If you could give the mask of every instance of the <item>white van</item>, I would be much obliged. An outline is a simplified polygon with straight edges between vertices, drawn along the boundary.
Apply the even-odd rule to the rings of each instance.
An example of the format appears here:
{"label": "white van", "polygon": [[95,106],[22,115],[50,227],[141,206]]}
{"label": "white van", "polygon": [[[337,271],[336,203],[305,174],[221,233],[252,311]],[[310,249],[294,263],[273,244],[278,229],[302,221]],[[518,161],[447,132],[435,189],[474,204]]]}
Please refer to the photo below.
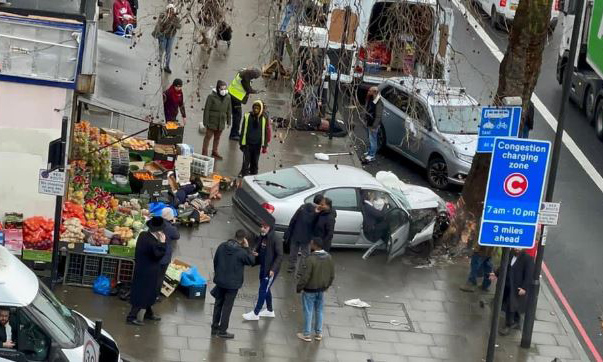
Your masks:
{"label": "white van", "polygon": [[[84,316],[64,306],[43,283],[39,281],[34,273],[4,247],[0,245],[0,312],[5,315],[9,312],[9,322],[2,326],[0,317],[0,327],[10,331],[11,339],[14,343],[14,348],[0,348],[0,360],[5,360],[21,362],[39,361],[58,362],[78,362],[90,360],[100,362],[121,362],[119,350],[113,338],[103,330],[98,338],[93,338],[94,330],[94,324]],[[87,356],[98,353],[95,359],[85,359],[85,350]]]}
{"label": "white van", "polygon": [[[454,21],[452,9],[442,7],[437,0],[332,0],[327,22],[328,36],[328,54],[330,64],[341,71],[341,82],[348,83],[353,81],[366,85],[379,84],[389,77],[406,77],[413,76],[419,78],[449,80],[450,58],[452,51],[449,41]],[[347,37],[343,39],[345,27],[346,11],[347,7],[348,26]],[[340,51],[342,39],[344,40],[344,50],[340,60]]]}
{"label": "white van", "polygon": [[[512,23],[520,0],[477,0],[477,2],[484,12],[490,15],[490,24],[493,28],[497,28],[501,27],[509,30]],[[549,33],[553,33],[557,25],[559,17],[559,0],[554,0],[552,5],[549,29]]]}

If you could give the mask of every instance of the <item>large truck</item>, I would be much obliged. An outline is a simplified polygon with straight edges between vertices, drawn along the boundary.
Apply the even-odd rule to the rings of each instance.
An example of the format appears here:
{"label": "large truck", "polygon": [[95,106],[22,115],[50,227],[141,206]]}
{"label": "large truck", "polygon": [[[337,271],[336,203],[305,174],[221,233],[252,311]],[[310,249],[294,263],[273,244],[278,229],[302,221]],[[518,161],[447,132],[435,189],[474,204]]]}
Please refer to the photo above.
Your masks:
{"label": "large truck", "polygon": [[[582,13],[576,14],[577,2],[582,0],[561,0],[561,10],[564,14],[563,25],[563,31],[557,64],[557,79],[559,84],[563,84],[563,79],[566,66],[573,64],[573,74],[570,87],[570,99],[581,108],[590,122],[594,124],[595,132],[598,137],[603,140],[603,7],[603,0],[585,0]],[[579,41],[575,59],[569,60],[569,51],[573,26],[576,16],[580,16],[582,20],[579,36]]]}
{"label": "large truck", "polygon": [[[329,63],[341,72],[341,83],[354,83],[364,86],[376,85],[391,77],[412,77],[428,79],[440,79],[447,82],[449,78],[451,47],[449,42],[454,20],[452,10],[441,6],[439,1],[433,0],[332,0],[327,21],[328,41],[327,52]],[[344,49],[341,51],[342,42]]]}

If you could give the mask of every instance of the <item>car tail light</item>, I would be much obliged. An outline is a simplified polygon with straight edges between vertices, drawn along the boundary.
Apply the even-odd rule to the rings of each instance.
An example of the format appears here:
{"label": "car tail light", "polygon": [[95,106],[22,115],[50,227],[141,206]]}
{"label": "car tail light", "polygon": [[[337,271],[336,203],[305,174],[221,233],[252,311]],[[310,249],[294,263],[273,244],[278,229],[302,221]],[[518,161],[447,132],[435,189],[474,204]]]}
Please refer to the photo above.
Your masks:
{"label": "car tail light", "polygon": [[357,74],[362,74],[363,72],[363,67],[359,65],[356,65],[354,69],[354,72]]}
{"label": "car tail light", "polygon": [[272,204],[268,203],[264,203],[260,206],[265,209],[268,213],[273,214],[275,210],[275,208]]}
{"label": "car tail light", "polygon": [[559,0],[555,0],[554,3],[554,10],[558,11],[559,9]]}
{"label": "car tail light", "polygon": [[500,4],[499,2],[500,7],[506,7],[507,3],[507,0],[500,0]]}
{"label": "car tail light", "polygon": [[358,51],[358,58],[359,60],[364,61],[366,57],[366,51],[364,47],[360,47]]}

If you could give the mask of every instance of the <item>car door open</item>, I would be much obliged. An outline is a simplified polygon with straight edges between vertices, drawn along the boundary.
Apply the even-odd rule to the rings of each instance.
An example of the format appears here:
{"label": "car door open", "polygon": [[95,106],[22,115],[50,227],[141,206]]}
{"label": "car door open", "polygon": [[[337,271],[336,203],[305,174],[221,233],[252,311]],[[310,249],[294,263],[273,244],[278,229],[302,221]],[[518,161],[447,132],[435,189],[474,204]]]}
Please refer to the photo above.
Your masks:
{"label": "car door open", "polygon": [[400,208],[391,209],[386,216],[390,233],[390,238],[387,243],[387,262],[389,262],[398,256],[404,254],[409,241],[410,224],[408,215],[406,211]]}

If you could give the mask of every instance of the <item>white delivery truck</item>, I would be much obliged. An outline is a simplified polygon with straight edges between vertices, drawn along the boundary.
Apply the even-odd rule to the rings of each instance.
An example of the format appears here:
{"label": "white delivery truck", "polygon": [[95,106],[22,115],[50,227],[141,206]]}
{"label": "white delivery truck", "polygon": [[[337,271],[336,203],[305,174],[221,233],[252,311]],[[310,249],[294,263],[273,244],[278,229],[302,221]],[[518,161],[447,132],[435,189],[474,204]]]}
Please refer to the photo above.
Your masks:
{"label": "white delivery truck", "polygon": [[[94,324],[86,317],[64,306],[43,283],[39,281],[35,274],[5,248],[0,245],[0,317],[0,326],[15,345],[11,348],[0,348],[0,359],[19,362],[41,361],[56,362],[79,362],[83,361],[110,362],[122,362],[115,340],[104,330],[95,337]],[[8,315],[8,321],[2,326],[3,320]]]}
{"label": "white delivery truck", "polygon": [[[570,87],[570,99],[576,103],[583,111],[589,121],[594,123],[596,135],[603,140],[603,7],[603,0],[585,0],[582,14],[576,14],[576,2],[581,0],[562,0],[562,11],[565,15],[563,21],[563,32],[557,62],[557,81],[562,84],[566,65],[573,63],[573,75]],[[576,16],[580,16],[582,20],[577,51],[575,59],[569,60],[569,51],[574,21]]]}
{"label": "white delivery truck", "polygon": [[[449,41],[454,21],[451,9],[442,7],[438,0],[332,0],[327,22],[328,38],[328,52],[329,62],[336,70],[340,70],[342,83],[356,82],[363,86],[376,85],[391,77],[413,77],[449,81],[450,58],[452,51]],[[344,49],[340,52],[342,41]]]}

